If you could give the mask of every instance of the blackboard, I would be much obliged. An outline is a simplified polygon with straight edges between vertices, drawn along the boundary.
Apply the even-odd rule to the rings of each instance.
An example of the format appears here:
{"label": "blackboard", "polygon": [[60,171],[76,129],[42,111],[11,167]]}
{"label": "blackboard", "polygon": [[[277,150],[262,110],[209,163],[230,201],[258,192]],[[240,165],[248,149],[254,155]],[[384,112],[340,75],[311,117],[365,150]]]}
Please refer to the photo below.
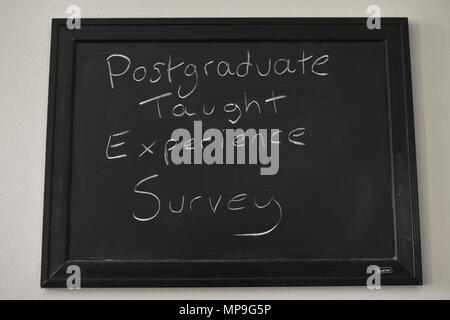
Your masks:
{"label": "blackboard", "polygon": [[83,19],[81,29],[70,30],[63,19],[53,20],[51,58],[42,270],[42,287],[66,286],[67,266],[80,267],[83,287],[127,286],[360,285],[366,285],[369,266],[379,266],[382,284],[421,284],[421,270],[413,116],[407,18],[384,18],[380,30],[368,30],[365,19]]}

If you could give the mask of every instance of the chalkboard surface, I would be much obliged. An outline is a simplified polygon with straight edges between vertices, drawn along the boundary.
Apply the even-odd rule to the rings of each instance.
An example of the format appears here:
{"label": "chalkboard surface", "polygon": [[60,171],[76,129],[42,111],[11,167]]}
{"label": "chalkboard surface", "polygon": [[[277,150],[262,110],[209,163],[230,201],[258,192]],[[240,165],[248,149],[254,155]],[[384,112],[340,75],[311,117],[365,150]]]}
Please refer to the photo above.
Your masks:
{"label": "chalkboard surface", "polygon": [[407,23],[407,19],[385,19],[382,30],[368,30],[364,19],[265,19],[83,20],[81,30],[68,30],[64,20],[54,20],[52,46],[42,282],[45,287],[66,286],[67,266],[80,266],[83,286],[333,285],[364,284],[370,275],[368,267],[375,265],[384,284],[421,284],[417,196]]}

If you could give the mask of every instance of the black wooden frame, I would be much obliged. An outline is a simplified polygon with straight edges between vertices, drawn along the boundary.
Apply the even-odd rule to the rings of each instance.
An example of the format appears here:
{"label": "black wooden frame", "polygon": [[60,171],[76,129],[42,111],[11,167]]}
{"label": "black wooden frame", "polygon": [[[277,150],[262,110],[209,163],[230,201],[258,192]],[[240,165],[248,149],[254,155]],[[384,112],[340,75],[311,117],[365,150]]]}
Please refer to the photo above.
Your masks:
{"label": "black wooden frame", "polygon": [[[366,268],[370,265],[379,265],[385,272],[381,279],[382,285],[422,284],[422,280],[417,181],[408,28],[408,18],[383,18],[381,30],[370,30],[366,28],[366,18],[342,18],[214,19],[203,19],[82,19],[81,30],[67,30],[65,19],[54,19],[52,27],[46,165],[41,283],[41,287],[64,287],[68,276],[66,272],[67,266],[74,264],[82,269],[82,287],[139,287],[162,286],[282,286],[325,285],[366,285]],[[240,260],[138,261],[118,261],[102,260],[68,261],[72,123],[73,91],[76,43],[102,41],[149,41],[153,40],[175,41],[204,40],[309,40],[344,41],[384,41],[386,49],[391,138],[391,148],[394,213],[396,233],[396,256],[382,259],[287,260]]]}

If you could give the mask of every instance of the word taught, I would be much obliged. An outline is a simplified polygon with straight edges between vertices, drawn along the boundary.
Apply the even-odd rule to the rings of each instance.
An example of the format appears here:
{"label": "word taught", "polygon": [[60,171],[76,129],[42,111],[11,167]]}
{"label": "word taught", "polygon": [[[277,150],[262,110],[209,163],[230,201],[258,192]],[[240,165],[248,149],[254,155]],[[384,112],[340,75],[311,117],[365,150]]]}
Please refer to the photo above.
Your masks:
{"label": "word taught", "polygon": [[241,120],[243,116],[251,112],[261,115],[265,112],[272,112],[274,115],[278,113],[280,99],[281,100],[287,99],[287,95],[276,95],[274,90],[272,90],[271,95],[264,99],[252,99],[245,91],[242,95],[242,99],[230,99],[222,105],[214,104],[209,105],[204,102],[201,109],[199,112],[194,111],[187,103],[170,103],[166,100],[174,94],[172,92],[168,92],[143,101],[138,104],[142,107],[155,107],[159,118],[162,119],[168,116],[171,116],[175,118],[186,117],[204,116],[208,117],[213,116],[221,112],[226,116],[228,121],[232,124],[236,124]]}

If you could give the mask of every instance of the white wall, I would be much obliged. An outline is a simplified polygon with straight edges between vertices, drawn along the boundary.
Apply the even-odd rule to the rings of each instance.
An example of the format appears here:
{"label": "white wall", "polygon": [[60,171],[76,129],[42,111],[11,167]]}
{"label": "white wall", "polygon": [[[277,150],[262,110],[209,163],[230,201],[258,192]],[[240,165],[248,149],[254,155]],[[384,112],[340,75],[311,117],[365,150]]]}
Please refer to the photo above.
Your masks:
{"label": "white wall", "polygon": [[[359,298],[370,299],[393,298],[450,298],[450,59],[450,0],[325,0],[250,0],[134,0],[130,1],[108,0],[0,0],[0,269],[0,298],[26,298],[39,299],[62,298],[138,298],[160,299],[233,298],[262,299]],[[376,292],[361,288],[260,288],[176,289],[86,289],[76,293],[65,290],[41,290],[39,286],[41,253],[42,217],[48,81],[51,17],[66,17],[65,10],[70,3],[81,6],[83,17],[315,17],[339,17],[366,16],[365,10],[370,3],[380,6],[384,16],[405,16],[410,18],[411,51],[418,164],[424,279],[425,285],[421,287],[386,287]]]}

